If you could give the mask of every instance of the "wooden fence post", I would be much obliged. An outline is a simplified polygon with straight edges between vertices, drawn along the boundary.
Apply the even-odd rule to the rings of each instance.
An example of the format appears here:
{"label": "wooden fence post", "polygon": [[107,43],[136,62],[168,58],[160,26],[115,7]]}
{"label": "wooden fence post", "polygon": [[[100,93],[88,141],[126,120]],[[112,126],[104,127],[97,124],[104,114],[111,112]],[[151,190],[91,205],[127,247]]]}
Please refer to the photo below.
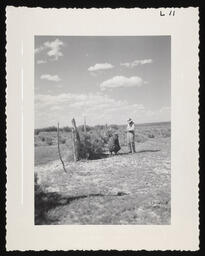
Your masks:
{"label": "wooden fence post", "polygon": [[84,115],[84,129],[85,135],[87,131],[86,128],[86,117]]}
{"label": "wooden fence post", "polygon": [[71,131],[72,136],[72,140],[73,152],[73,156],[75,163],[77,161],[76,156],[75,150],[75,146],[74,133],[74,128],[72,127],[71,129],[72,133]]}
{"label": "wooden fence post", "polygon": [[107,123],[106,122],[104,129],[104,136],[105,138],[108,134],[107,135],[108,127]]}
{"label": "wooden fence post", "polygon": [[57,130],[57,134],[58,148],[59,157],[63,167],[64,171],[67,172],[65,166],[61,155],[60,148],[59,134],[59,124],[58,122]]}
{"label": "wooden fence post", "polygon": [[74,117],[71,122],[72,122],[72,137],[73,141],[74,155],[74,161],[78,161],[80,156],[79,155],[80,139],[80,138],[76,124]]}

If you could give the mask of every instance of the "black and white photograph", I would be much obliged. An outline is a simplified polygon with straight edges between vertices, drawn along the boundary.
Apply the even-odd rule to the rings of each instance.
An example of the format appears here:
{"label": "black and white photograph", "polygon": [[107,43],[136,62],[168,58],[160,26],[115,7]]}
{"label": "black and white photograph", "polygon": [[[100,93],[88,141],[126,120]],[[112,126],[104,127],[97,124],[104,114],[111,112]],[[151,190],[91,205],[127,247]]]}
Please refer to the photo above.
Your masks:
{"label": "black and white photograph", "polygon": [[92,8],[43,8],[15,7],[9,6],[6,10],[6,121],[7,130],[6,151],[6,250],[32,251],[109,250],[123,251],[132,250],[160,251],[175,250],[196,251],[200,248],[199,167],[199,27],[199,8],[192,7],[184,8]]}
{"label": "black and white photograph", "polygon": [[36,35],[34,39],[34,96],[35,100],[34,153],[34,179],[35,225],[171,225],[171,36],[167,35],[133,36],[82,36]]}

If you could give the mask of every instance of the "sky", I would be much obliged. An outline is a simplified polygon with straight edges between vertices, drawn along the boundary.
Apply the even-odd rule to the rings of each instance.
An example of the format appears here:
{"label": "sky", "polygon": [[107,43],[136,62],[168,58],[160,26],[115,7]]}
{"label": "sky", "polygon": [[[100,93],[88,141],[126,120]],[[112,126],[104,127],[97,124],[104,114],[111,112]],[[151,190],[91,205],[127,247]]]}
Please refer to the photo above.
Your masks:
{"label": "sky", "polygon": [[85,116],[87,125],[108,124],[126,124],[127,118],[132,118],[136,124],[154,122],[159,122],[170,121],[171,87],[171,40],[170,36],[35,36],[35,128],[41,128],[51,126],[56,126],[59,121],[61,127],[66,126],[71,126],[71,119],[75,117],[77,125],[82,124]]}

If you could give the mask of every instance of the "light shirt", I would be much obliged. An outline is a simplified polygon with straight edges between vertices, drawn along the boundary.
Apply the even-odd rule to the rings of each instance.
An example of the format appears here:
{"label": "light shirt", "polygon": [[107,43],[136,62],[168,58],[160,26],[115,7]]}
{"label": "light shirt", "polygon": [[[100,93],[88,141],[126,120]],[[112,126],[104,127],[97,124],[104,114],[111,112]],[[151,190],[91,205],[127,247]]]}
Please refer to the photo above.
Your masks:
{"label": "light shirt", "polygon": [[130,124],[132,125],[128,124],[127,127],[127,131],[132,132],[134,132],[135,126],[134,128],[134,123]]}

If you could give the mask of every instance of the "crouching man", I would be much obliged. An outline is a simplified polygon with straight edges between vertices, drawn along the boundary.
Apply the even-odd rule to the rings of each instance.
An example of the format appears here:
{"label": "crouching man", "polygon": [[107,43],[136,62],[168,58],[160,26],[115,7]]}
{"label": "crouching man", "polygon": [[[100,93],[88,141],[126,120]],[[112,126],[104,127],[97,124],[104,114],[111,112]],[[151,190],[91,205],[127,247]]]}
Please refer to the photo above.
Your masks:
{"label": "crouching man", "polygon": [[135,150],[135,140],[134,142],[135,136],[135,129],[133,120],[130,117],[127,121],[127,124],[128,122],[126,133],[127,131],[127,140],[129,151],[129,153],[133,153],[137,152]]}
{"label": "crouching man", "polygon": [[116,132],[113,136],[112,134],[108,142],[108,148],[111,155],[112,155],[113,151],[116,155],[118,152],[121,148],[119,142],[118,135]]}

